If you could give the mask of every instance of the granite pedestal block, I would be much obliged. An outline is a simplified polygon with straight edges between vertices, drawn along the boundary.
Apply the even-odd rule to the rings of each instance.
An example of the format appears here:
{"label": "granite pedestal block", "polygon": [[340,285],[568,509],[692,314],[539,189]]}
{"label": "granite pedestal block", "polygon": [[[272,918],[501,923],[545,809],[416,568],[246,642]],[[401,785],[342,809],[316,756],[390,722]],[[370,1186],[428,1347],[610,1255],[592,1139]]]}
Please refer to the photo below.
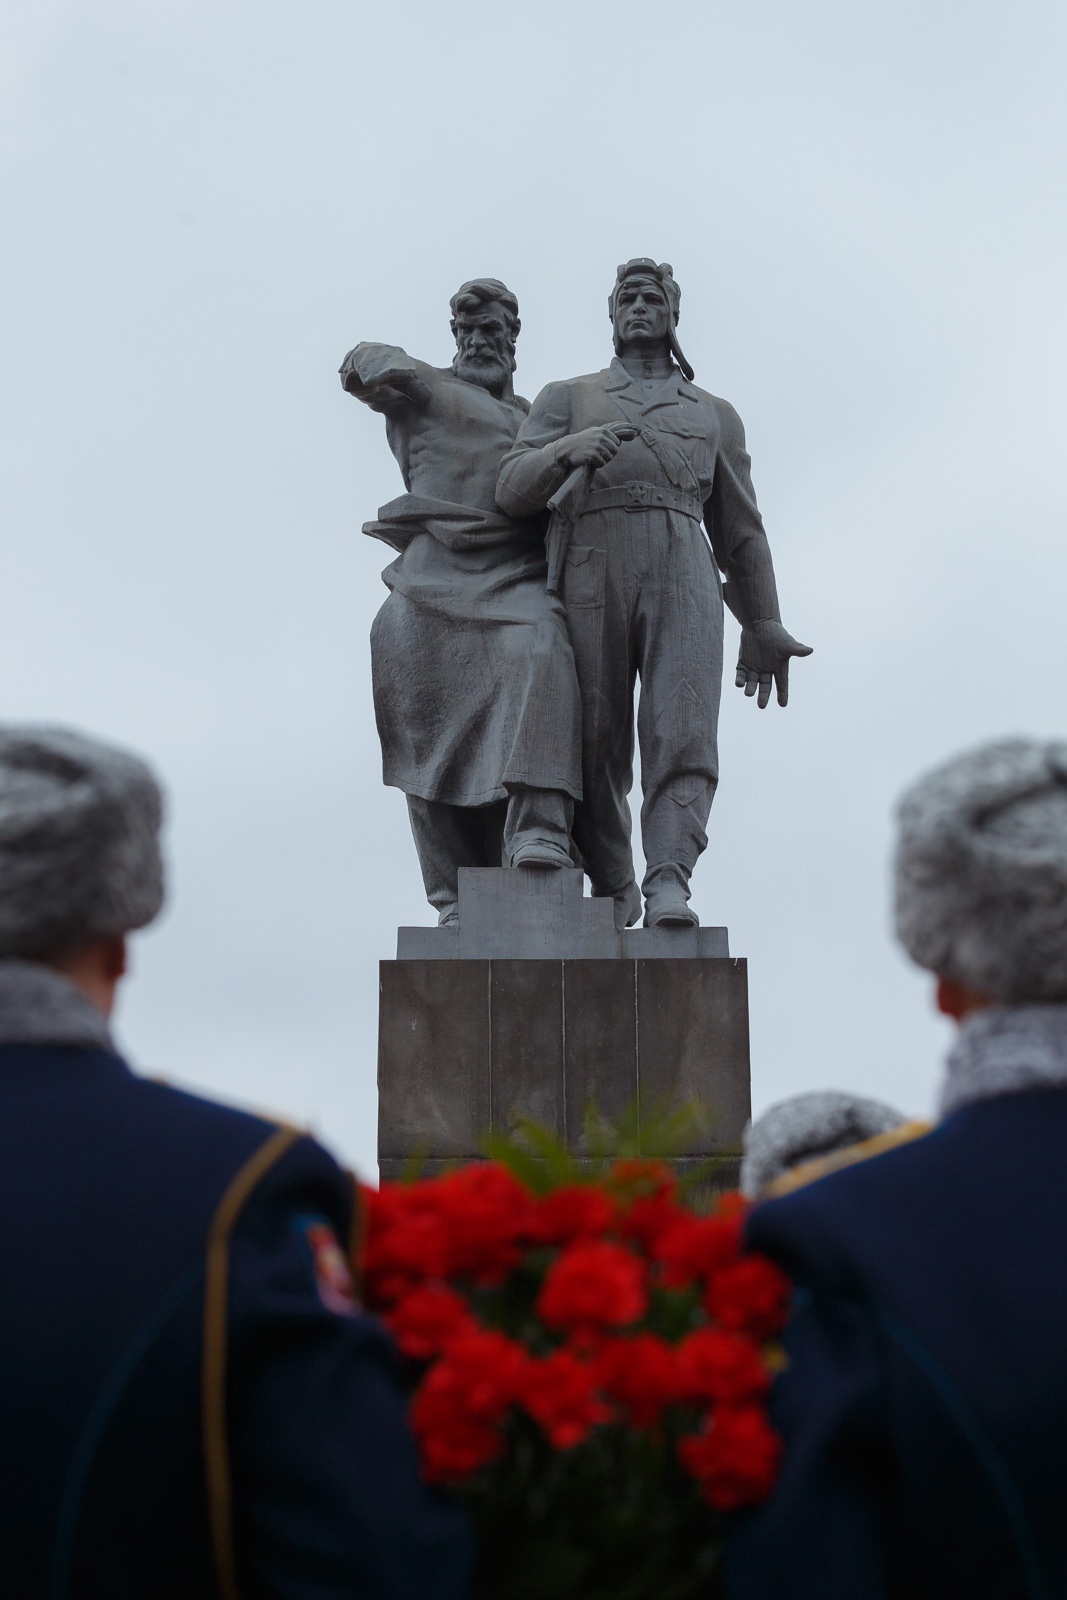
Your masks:
{"label": "granite pedestal block", "polygon": [[612,901],[583,898],[581,872],[521,869],[462,869],[459,928],[399,930],[397,960],[381,962],[379,1041],[379,1164],[382,1178],[396,1177],[412,1155],[421,1156],[427,1173],[478,1155],[485,1132],[511,1130],[521,1115],[544,1123],[578,1156],[588,1155],[583,1119],[590,1101],[610,1121],[634,1103],[669,1107],[700,1100],[709,1122],[676,1162],[682,1169],[718,1157],[714,1187],[736,1184],[742,1131],[751,1111],[746,963],[729,955],[725,928],[614,930]]}

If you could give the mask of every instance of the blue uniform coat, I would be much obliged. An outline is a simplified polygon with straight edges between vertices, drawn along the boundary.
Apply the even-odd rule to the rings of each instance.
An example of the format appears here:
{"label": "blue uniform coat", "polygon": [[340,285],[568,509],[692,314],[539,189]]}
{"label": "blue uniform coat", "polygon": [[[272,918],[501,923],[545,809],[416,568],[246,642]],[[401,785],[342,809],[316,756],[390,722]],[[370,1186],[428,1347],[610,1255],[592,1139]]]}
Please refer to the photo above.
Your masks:
{"label": "blue uniform coat", "polygon": [[796,1312],[786,1338],[790,1366],[776,1384],[772,1408],[787,1445],[781,1481],[770,1503],[741,1522],[727,1551],[728,1600],[1056,1600],[1067,1594],[1067,1232],[1063,1203],[1064,1152],[1067,1148],[1067,1089],[1043,1089],[978,1101],[957,1111],[926,1137],[757,1208],[749,1222],[749,1243],[780,1262],[797,1282]]}
{"label": "blue uniform coat", "polygon": [[469,1555],[467,1527],[419,1483],[390,1344],[378,1325],[349,1304],[345,1268],[335,1240],[347,1247],[354,1220],[354,1185],[322,1148],[299,1133],[134,1076],[119,1057],[104,1049],[34,1043],[0,1045],[0,1591],[7,1600],[253,1600],[348,1600],[357,1596],[452,1600],[466,1592]]}

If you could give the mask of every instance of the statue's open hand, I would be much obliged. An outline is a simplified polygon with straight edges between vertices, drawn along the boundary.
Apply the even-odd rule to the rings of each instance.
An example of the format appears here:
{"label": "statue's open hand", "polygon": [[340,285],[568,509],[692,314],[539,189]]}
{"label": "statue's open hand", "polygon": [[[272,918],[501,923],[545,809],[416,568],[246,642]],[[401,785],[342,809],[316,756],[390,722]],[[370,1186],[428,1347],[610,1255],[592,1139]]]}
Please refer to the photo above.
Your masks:
{"label": "statue's open hand", "polygon": [[414,367],[383,359],[380,348],[361,343],[347,354],[339,369],[343,386],[348,392],[358,395],[374,394],[377,399],[384,400],[392,397],[406,399],[421,407],[430,403],[431,391]]}
{"label": "statue's open hand", "polygon": [[762,710],[769,703],[772,679],[777,687],[777,701],[784,708],[788,701],[788,676],[789,662],[792,657],[806,657],[812,653],[812,647],[801,644],[792,637],[780,622],[768,619],[743,627],[735,680],[735,686],[744,689],[746,696],[758,695],[757,705]]}
{"label": "statue's open hand", "polygon": [[638,430],[625,423],[591,427],[561,440],[558,449],[558,457],[570,470],[581,465],[603,466],[615,456],[623,442],[636,438]]}

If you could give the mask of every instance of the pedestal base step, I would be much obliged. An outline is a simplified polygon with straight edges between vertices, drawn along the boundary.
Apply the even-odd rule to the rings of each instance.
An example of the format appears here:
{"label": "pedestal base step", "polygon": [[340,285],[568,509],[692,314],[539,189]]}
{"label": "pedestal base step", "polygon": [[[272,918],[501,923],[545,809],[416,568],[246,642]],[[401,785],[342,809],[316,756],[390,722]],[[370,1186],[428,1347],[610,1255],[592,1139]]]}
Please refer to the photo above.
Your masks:
{"label": "pedestal base step", "polygon": [[398,930],[397,958],[402,960],[507,959],[664,959],[726,957],[730,954],[726,928],[670,926],[616,930],[613,900],[583,896],[584,875],[578,869],[501,869],[465,868],[459,871],[459,926],[437,927],[403,927]]}

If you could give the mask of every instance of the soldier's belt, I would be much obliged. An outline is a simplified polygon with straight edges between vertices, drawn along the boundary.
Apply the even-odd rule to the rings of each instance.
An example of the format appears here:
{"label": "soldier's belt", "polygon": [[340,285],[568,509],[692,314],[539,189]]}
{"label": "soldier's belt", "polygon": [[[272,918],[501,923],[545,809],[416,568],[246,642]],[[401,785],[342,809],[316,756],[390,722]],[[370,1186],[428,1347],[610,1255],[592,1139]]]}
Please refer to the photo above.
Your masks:
{"label": "soldier's belt", "polygon": [[597,511],[616,509],[633,512],[652,508],[676,511],[700,521],[704,512],[701,499],[677,490],[640,481],[635,481],[624,484],[590,491],[579,515],[584,516]]}

